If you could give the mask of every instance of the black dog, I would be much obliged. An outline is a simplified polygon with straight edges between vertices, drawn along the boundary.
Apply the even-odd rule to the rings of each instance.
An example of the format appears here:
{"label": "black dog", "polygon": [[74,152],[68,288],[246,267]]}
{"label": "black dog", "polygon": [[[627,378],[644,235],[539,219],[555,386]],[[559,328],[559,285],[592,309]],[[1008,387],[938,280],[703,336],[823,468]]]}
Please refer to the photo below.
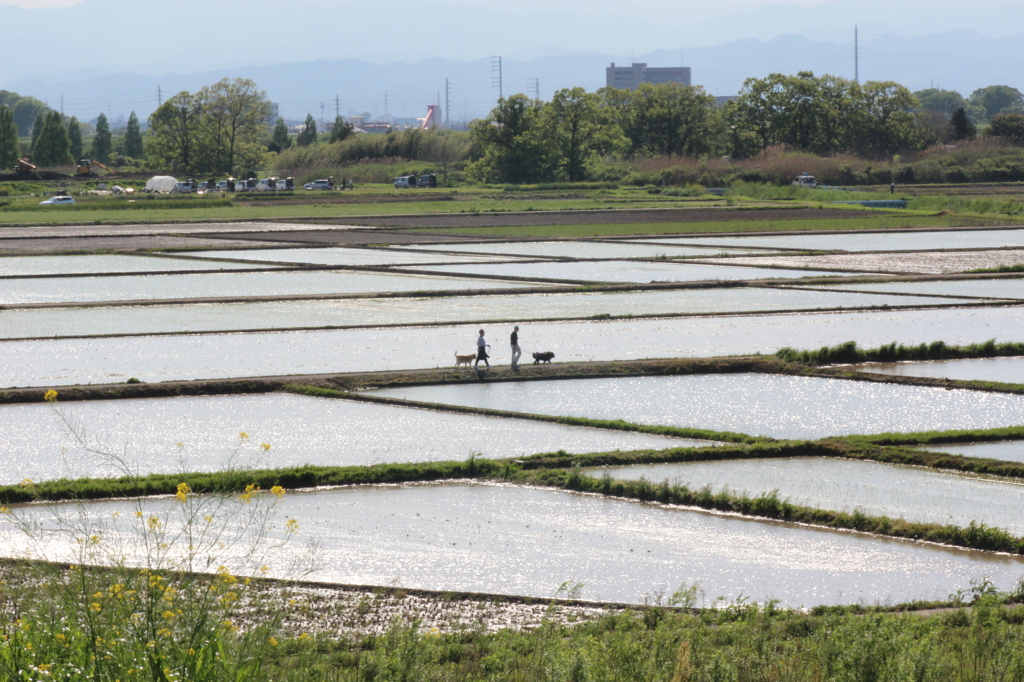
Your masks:
{"label": "black dog", "polygon": [[544,362],[550,364],[551,360],[556,356],[553,352],[533,352],[532,355],[534,359],[534,364],[538,364]]}

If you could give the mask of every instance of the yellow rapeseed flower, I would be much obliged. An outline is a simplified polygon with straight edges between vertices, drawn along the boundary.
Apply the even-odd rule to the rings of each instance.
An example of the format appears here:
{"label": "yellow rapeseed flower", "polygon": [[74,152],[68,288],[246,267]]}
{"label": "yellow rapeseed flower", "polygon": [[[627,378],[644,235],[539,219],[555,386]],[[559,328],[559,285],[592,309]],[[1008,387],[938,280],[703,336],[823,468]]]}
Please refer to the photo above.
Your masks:
{"label": "yellow rapeseed flower", "polygon": [[9,508],[0,506],[0,514],[9,514],[11,513]]}
{"label": "yellow rapeseed flower", "polygon": [[57,401],[58,393],[56,390],[50,389],[44,395],[44,400],[52,403]]}
{"label": "yellow rapeseed flower", "polygon": [[97,613],[102,611],[102,606],[98,603],[95,602],[90,605],[90,609],[95,612],[97,612]]}
{"label": "yellow rapeseed flower", "polygon": [[168,610],[164,612],[163,612],[162,616],[163,618],[168,620],[172,620],[176,618],[176,614],[172,611]]}
{"label": "yellow rapeseed flower", "polygon": [[285,495],[285,490],[282,486],[276,485],[271,488],[270,492],[276,496],[280,499]]}
{"label": "yellow rapeseed flower", "polygon": [[271,449],[271,445],[268,443],[263,443],[262,442],[261,447],[264,451],[268,451]]}
{"label": "yellow rapeseed flower", "polygon": [[274,647],[278,646],[278,641],[275,637],[271,636],[268,640],[269,644]]}
{"label": "yellow rapeseed flower", "polygon": [[249,435],[245,432],[240,432],[238,437],[242,440],[246,440],[249,439]]}
{"label": "yellow rapeseed flower", "polygon": [[293,519],[288,519],[286,523],[286,529],[288,533],[297,533],[299,524],[297,520]]}
{"label": "yellow rapeseed flower", "polygon": [[182,482],[177,485],[177,491],[175,496],[177,500],[183,503],[187,500],[187,495],[191,492],[191,488],[189,486],[186,482]]}

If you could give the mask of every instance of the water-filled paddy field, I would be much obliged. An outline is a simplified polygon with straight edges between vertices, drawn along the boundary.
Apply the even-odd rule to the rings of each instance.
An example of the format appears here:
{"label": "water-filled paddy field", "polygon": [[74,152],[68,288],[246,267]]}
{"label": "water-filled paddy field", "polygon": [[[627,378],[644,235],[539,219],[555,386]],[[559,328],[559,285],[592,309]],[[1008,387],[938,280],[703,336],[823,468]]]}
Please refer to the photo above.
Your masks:
{"label": "water-filled paddy field", "polygon": [[475,454],[491,458],[508,458],[561,450],[573,453],[707,446],[709,442],[523,420],[506,419],[283,394],[192,397],[61,403],[58,408],[90,447],[116,456],[124,461],[90,455],[48,403],[0,406],[0,485],[15,484],[28,477],[34,480],[121,475],[125,464],[137,474],[213,471],[246,464],[272,469],[309,464],[339,466],[455,460],[464,460]]}
{"label": "water-filled paddy field", "polygon": [[1024,424],[1024,396],[817,378],[754,374],[716,374],[695,376],[607,378],[554,382],[528,382],[406,387],[373,391],[388,397],[482,408],[603,419],[622,419],[636,423],[710,429],[787,439],[817,439],[829,436],[956,429],[984,429]]}
{"label": "water-filled paddy field", "polygon": [[178,304],[127,306],[10,309],[4,312],[4,323],[0,328],[0,338],[18,338],[243,330],[442,323],[493,320],[516,321],[555,318],[588,318],[600,315],[616,317],[722,313],[909,306],[919,307],[976,303],[971,299],[936,298],[888,294],[877,295],[801,289],[780,289],[761,287],[725,287],[642,292],[595,292],[507,295],[489,295],[436,298],[400,297]]}
{"label": "water-filled paddy field", "polygon": [[1018,462],[1024,462],[1024,441],[1005,441],[958,444],[936,444],[921,447],[930,451],[941,452],[969,457],[992,459],[996,460]]}
{"label": "water-filled paddy field", "polygon": [[873,271],[914,274],[953,274],[982,269],[987,270],[1015,266],[1024,263],[1024,250],[983,250],[976,251],[859,253],[849,253],[803,256],[765,256],[722,259],[709,259],[708,262],[767,267],[820,269],[824,268],[843,269],[867,272]]}
{"label": "water-filled paddy field", "polygon": [[524,287],[528,284],[489,280],[355,272],[309,272],[288,271],[252,273],[202,273],[182,275],[160,275],[129,277],[102,277],[4,280],[0,295],[0,303],[9,304],[203,298],[265,296],[278,296],[436,290],[469,290]]}
{"label": "water-filled paddy field", "polygon": [[151,257],[123,255],[76,255],[74,256],[34,256],[0,257],[0,276],[10,277],[15,276],[62,275],[98,273],[196,271],[248,269],[258,267],[273,267],[265,264],[258,265],[217,261],[206,261],[182,258]]}
{"label": "water-filled paddy field", "polygon": [[[187,336],[9,341],[0,343],[0,387],[122,382],[133,376],[146,381],[416,369],[453,366],[455,352],[472,353],[479,325],[462,326],[356,329],[331,331],[273,332]],[[783,347],[815,348],[854,340],[863,347],[939,339],[957,345],[1020,338],[1019,309],[1011,307],[985,308],[690,318],[532,323],[521,329],[520,343],[528,363],[531,351],[555,351],[555,362],[713,356],[762,353],[770,354]],[[492,364],[510,362],[505,351],[510,324],[503,328],[490,325],[488,334],[492,341]]]}
{"label": "water-filled paddy field", "polygon": [[441,252],[471,254],[495,254],[505,256],[516,256],[585,259],[604,259],[708,257],[726,253],[744,254],[751,251],[726,249],[715,247],[696,247],[660,244],[648,244],[611,241],[604,242],[584,241],[543,241],[541,242],[500,242],[469,244],[449,244],[432,246],[420,245],[404,248],[413,248],[418,251],[429,250]]}
{"label": "water-filled paddy field", "polygon": [[1024,278],[1010,277],[1003,277],[992,279],[973,279],[930,281],[913,281],[867,284],[844,284],[837,288],[845,290],[881,293],[897,293],[944,296],[965,296],[989,298],[1024,299]]}
{"label": "water-filled paddy field", "polygon": [[[777,523],[757,521],[571,493],[493,485],[445,485],[360,488],[286,495],[278,507],[281,516],[297,521],[301,535],[317,541],[317,567],[309,577],[320,581],[516,594],[550,597],[564,581],[583,582],[583,598],[639,603],[661,591],[669,594],[682,585],[698,581],[709,602],[724,598],[778,599],[783,606],[847,603],[896,603],[916,599],[942,599],[982,574],[1003,590],[1011,588],[1024,571],[1024,559]],[[114,511],[130,521],[134,507],[125,501],[83,506],[83,513],[107,525],[106,542],[116,542],[119,536],[110,529]],[[285,552],[263,558],[274,574],[281,575],[291,557]],[[55,543],[49,547],[51,558],[73,558],[75,548]],[[146,503],[146,515],[175,504],[169,500]],[[233,571],[254,573],[256,567],[227,562]],[[17,537],[9,535],[9,550],[17,548]]]}
{"label": "water-filled paddy field", "polygon": [[1024,534],[1024,517],[1020,512],[1024,499],[1024,481],[1011,482],[890,464],[828,458],[791,458],[640,465],[587,470],[590,475],[600,477],[607,474],[616,479],[635,480],[642,478],[654,483],[668,481],[696,489],[708,486],[716,493],[726,490],[733,494],[754,497],[776,491],[779,498],[798,505],[850,513],[858,510],[866,514],[923,523],[953,524],[963,526],[975,521],[1002,528],[1018,535]]}
{"label": "water-filled paddy field", "polygon": [[489,260],[488,256],[470,257],[455,255],[408,253],[392,249],[322,248],[296,248],[294,249],[274,249],[189,252],[187,255],[198,258],[222,258],[255,261],[271,261],[323,265],[348,265],[355,266],[453,262],[468,262],[480,260]]}
{"label": "water-filled paddy field", "polygon": [[597,282],[623,282],[638,283],[661,282],[752,280],[839,276],[849,273],[808,270],[793,270],[766,268],[722,266],[666,262],[610,261],[594,261],[590,262],[537,262],[515,263],[487,263],[471,265],[415,266],[408,268],[439,273],[455,273],[503,277],[520,277]]}
{"label": "water-filled paddy field", "polygon": [[858,365],[858,369],[870,372],[903,376],[918,376],[969,381],[973,380],[982,381],[1024,384],[1024,358],[1007,358],[1003,357],[922,362],[872,363]]}
{"label": "water-filled paddy field", "polygon": [[658,238],[643,241],[683,246],[690,245],[706,245],[733,248],[779,248],[809,250],[888,251],[912,250],[929,251],[948,249],[970,249],[1024,247],[1024,229],[999,229],[995,230],[965,230],[909,231],[881,233],[849,233],[782,235],[760,235],[729,237],[710,237],[702,235],[677,238]]}

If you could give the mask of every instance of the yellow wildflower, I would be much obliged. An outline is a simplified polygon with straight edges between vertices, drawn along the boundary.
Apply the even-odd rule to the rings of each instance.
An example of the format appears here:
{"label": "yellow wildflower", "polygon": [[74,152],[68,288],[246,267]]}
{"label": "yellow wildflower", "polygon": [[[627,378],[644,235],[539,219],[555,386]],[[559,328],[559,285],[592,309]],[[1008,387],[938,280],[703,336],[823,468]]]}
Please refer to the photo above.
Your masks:
{"label": "yellow wildflower", "polygon": [[90,609],[95,612],[97,612],[97,613],[102,611],[102,606],[98,603],[95,602],[90,605]]}
{"label": "yellow wildflower", "polygon": [[264,451],[268,451],[271,449],[271,445],[268,443],[263,443],[262,442],[261,447]]}
{"label": "yellow wildflower", "polygon": [[297,533],[299,524],[296,519],[288,519],[286,523],[286,529],[288,533]]}
{"label": "yellow wildflower", "polygon": [[162,614],[163,619],[172,620],[176,618],[176,614],[172,611],[168,610]]}
{"label": "yellow wildflower", "polygon": [[11,513],[9,508],[0,506],[0,514],[9,514]]}
{"label": "yellow wildflower", "polygon": [[276,496],[280,499],[285,495],[285,490],[282,486],[276,485],[271,488],[270,492]]}
{"label": "yellow wildflower", "polygon": [[50,388],[44,395],[44,400],[52,403],[57,401],[58,392]]}
{"label": "yellow wildflower", "polygon": [[177,500],[183,503],[187,500],[187,496],[191,491],[191,489],[187,483],[183,482],[177,485],[177,491],[175,496]]}
{"label": "yellow wildflower", "polygon": [[278,646],[278,641],[275,637],[271,636],[268,640],[268,642],[270,645],[275,647]]}
{"label": "yellow wildflower", "polygon": [[240,432],[238,437],[242,440],[246,440],[249,439],[249,435],[245,432]]}

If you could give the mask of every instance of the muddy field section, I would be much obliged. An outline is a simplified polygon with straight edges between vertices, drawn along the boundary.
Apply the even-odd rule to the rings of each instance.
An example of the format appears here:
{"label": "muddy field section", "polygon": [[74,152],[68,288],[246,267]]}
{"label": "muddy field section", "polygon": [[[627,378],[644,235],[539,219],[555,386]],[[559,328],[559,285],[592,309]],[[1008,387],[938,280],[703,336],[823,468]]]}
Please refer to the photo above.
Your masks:
{"label": "muddy field section", "polygon": [[528,211],[497,213],[479,213],[402,216],[385,216],[377,218],[347,218],[346,222],[353,225],[402,228],[516,227],[523,226],[607,224],[717,222],[760,220],[791,220],[847,218],[852,219],[863,218],[863,214],[845,209],[815,209],[794,207],[781,209],[773,208],[746,209],[742,208],[701,208],[587,210],[569,211]]}

